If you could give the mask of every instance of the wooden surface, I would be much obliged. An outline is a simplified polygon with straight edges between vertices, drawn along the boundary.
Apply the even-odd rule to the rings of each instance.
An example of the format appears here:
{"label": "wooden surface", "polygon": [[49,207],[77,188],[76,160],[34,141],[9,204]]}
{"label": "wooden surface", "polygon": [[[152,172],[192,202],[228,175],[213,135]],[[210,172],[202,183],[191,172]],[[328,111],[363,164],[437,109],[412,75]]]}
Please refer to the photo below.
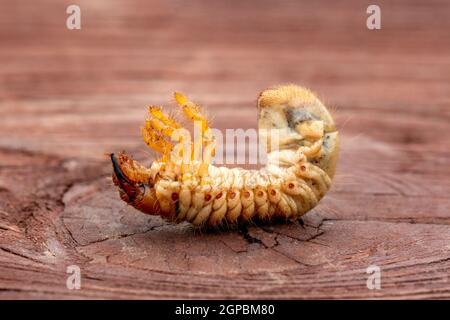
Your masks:
{"label": "wooden surface", "polygon": [[[65,27],[67,1],[1,1],[0,19],[0,298],[405,298],[450,298],[450,38],[450,3],[446,1],[376,1],[382,7],[382,30],[370,31],[365,28],[367,1],[291,1],[287,2],[261,1],[77,1],[82,11],[82,30],[69,31]],[[342,136],[342,151],[333,188],[316,209],[306,215],[304,227],[296,224],[249,228],[249,236],[236,232],[199,232],[186,225],[170,225],[157,218],[140,214],[122,203],[110,179],[111,166],[103,153],[124,150],[148,164],[153,157],[138,136],[148,103],[172,106],[171,92],[179,89],[207,107],[217,129],[256,127],[255,94],[270,85],[291,82],[313,89],[331,107]],[[66,289],[66,267],[78,264],[82,275],[81,290]],[[370,264],[381,267],[381,290],[368,290],[366,269]]]}

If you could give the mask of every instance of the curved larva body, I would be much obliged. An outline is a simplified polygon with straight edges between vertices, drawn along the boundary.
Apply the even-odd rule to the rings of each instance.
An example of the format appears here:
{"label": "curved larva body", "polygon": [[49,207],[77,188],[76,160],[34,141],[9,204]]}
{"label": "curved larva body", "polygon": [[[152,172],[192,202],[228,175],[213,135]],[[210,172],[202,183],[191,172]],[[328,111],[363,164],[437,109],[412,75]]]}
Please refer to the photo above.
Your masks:
{"label": "curved larva body", "polygon": [[[122,153],[118,158],[112,155],[114,170],[113,178],[119,188],[122,199],[145,213],[159,215],[171,221],[177,222],[188,221],[194,225],[213,226],[224,224],[232,225],[247,222],[251,220],[269,220],[275,217],[290,219],[296,219],[314,207],[330,188],[331,180],[335,170],[339,147],[338,134],[330,114],[319,100],[309,91],[297,86],[290,85],[279,87],[262,92],[258,100],[259,126],[260,138],[268,142],[278,136],[277,144],[268,144],[268,164],[260,170],[248,170],[237,168],[216,167],[208,163],[192,160],[188,163],[176,164],[167,160],[154,162],[150,168],[145,168]],[[170,130],[178,125],[173,119],[162,116],[151,110],[151,114],[168,127],[154,125],[144,130]],[[189,108],[191,103],[182,96],[175,97],[182,107]],[[160,146],[160,137],[146,142],[156,149]],[[203,120],[197,109],[193,110],[198,113],[192,116],[192,110],[183,110],[193,120],[196,116]],[[154,131],[144,132],[144,139],[152,135]]]}

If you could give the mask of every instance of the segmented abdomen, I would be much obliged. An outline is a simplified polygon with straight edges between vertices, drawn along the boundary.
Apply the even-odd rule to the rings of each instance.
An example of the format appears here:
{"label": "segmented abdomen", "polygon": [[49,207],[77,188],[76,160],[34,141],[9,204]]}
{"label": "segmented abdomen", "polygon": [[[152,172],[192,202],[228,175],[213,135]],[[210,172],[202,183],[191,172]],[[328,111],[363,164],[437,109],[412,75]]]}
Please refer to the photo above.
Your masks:
{"label": "segmented abdomen", "polygon": [[298,218],[316,205],[330,187],[331,179],[322,169],[308,162],[303,162],[285,169],[267,167],[260,170],[248,170],[237,168],[216,167],[210,166],[208,181],[197,181],[190,179],[183,181],[175,181],[171,179],[161,179],[155,185],[157,199],[168,220],[180,222],[187,221],[195,225],[216,226],[222,224],[232,225],[251,220],[260,220],[265,221],[277,217],[292,219]]}

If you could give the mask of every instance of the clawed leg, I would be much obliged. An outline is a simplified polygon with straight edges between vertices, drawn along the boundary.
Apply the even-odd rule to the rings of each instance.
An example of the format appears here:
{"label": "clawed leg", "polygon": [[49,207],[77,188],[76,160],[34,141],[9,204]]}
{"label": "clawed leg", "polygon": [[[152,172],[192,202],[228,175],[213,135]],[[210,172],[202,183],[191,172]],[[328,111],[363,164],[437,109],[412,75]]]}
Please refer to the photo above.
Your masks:
{"label": "clawed leg", "polygon": [[145,142],[150,148],[163,155],[163,159],[162,161],[166,162],[173,147],[171,143],[166,140],[160,133],[152,129],[150,125],[147,122],[145,126],[141,129],[142,136]]}
{"label": "clawed leg", "polygon": [[[216,142],[209,128],[207,118],[202,115],[200,107],[187,99],[183,94],[175,92],[174,96],[177,103],[182,109],[185,116],[195,124],[193,125],[200,129],[200,138],[192,143],[188,131],[183,128],[174,118],[165,114],[161,108],[153,106],[149,107],[150,118],[146,122],[144,128],[142,128],[142,134],[145,142],[153,149],[163,155],[163,162],[175,162],[170,157],[172,150],[178,156],[183,157],[182,166],[182,171],[185,166],[191,167],[192,161],[196,161],[201,162],[197,173],[201,176],[206,176],[215,151]],[[171,142],[171,140],[178,143],[175,147]],[[185,168],[190,170],[193,168]]]}
{"label": "clawed leg", "polygon": [[211,162],[215,152],[216,142],[209,127],[207,119],[201,112],[201,108],[181,93],[175,92],[174,97],[177,103],[182,109],[185,116],[194,123],[194,126],[199,126],[200,130],[201,138],[194,141],[194,144],[192,156],[192,160],[198,160],[201,156],[201,164],[198,172],[201,177],[208,173],[208,167]]}
{"label": "clawed leg", "polygon": [[179,155],[183,156],[183,145],[185,134],[174,134],[184,129],[182,127],[173,117],[167,115],[158,107],[150,106],[149,109],[150,118],[146,120],[145,126],[142,130],[142,134],[145,142],[153,149],[158,152],[163,154],[163,161],[165,162],[169,161],[170,154],[174,147],[170,140],[174,138],[179,143],[176,151]]}

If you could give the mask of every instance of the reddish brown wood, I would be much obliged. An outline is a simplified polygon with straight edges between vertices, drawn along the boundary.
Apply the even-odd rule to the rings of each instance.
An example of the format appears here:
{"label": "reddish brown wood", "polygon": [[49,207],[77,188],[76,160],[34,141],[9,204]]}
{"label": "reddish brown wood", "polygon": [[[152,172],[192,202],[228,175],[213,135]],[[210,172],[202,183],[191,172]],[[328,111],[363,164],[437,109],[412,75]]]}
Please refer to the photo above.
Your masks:
{"label": "reddish brown wood", "polygon": [[[78,2],[82,10],[82,30],[70,31],[65,28],[65,2],[44,0],[37,9],[34,2],[16,1],[3,4],[0,16],[0,298],[436,298],[450,298],[450,135],[450,44],[448,40],[450,5],[447,1],[382,2],[382,30],[369,32],[365,27],[366,5],[362,2],[289,1],[274,5],[272,1],[206,1],[172,2],[160,1]],[[110,165],[103,153],[124,150],[147,163],[152,159],[138,134],[148,104],[171,105],[171,91],[180,90],[207,107],[216,128],[256,127],[255,94],[270,85],[290,82],[302,84],[314,90],[333,109],[342,137],[342,151],[334,186],[320,205],[306,216],[304,226],[296,224],[249,228],[247,237],[238,232],[199,232],[187,225],[171,225],[156,217],[141,215],[120,200],[110,180]],[[382,290],[368,290],[366,268],[374,263],[382,268]],[[76,264],[82,269],[82,289],[66,289],[67,266]]]}

